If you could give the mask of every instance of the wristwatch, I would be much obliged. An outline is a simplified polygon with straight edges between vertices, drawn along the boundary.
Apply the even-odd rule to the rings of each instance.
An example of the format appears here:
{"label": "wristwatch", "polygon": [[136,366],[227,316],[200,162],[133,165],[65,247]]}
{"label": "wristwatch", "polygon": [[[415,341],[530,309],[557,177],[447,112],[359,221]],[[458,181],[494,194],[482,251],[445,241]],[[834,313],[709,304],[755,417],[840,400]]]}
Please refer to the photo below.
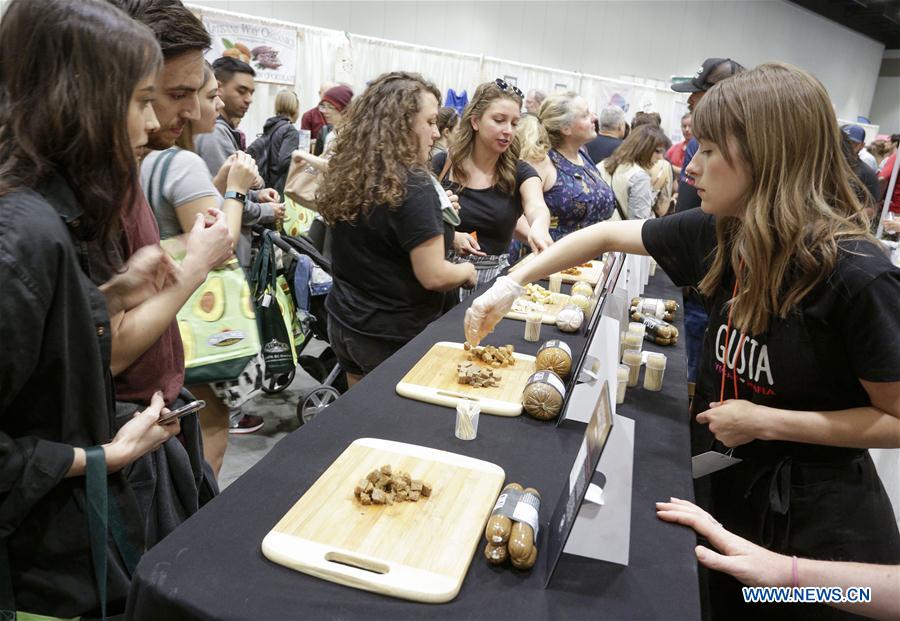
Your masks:
{"label": "wristwatch", "polygon": [[233,190],[225,191],[224,198],[225,200],[230,199],[234,199],[242,203],[246,203],[247,196],[244,194]]}

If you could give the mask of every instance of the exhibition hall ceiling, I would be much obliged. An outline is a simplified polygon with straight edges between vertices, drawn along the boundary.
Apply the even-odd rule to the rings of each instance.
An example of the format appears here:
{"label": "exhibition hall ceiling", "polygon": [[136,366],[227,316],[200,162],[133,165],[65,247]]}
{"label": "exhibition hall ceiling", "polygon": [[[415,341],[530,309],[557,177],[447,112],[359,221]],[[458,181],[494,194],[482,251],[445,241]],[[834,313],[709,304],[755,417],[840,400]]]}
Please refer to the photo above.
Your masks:
{"label": "exhibition hall ceiling", "polygon": [[889,49],[900,49],[900,0],[790,0],[794,3],[883,43]]}

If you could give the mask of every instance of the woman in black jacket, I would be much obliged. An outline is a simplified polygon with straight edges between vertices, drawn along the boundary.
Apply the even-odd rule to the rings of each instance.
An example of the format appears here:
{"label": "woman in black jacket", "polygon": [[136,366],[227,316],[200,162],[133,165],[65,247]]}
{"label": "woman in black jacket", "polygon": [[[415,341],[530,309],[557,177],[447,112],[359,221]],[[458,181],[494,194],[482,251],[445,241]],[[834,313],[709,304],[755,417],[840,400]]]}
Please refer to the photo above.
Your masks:
{"label": "woman in black jacket", "polygon": [[269,118],[265,123],[263,133],[246,150],[255,160],[267,187],[275,189],[281,195],[283,194],[292,154],[299,146],[299,133],[295,126],[299,112],[299,101],[295,91],[283,89],[276,95],[275,108],[275,116]]}
{"label": "woman in black jacket", "polygon": [[178,433],[179,424],[158,425],[164,404],[160,392],[113,436],[114,416],[110,369],[111,343],[110,315],[133,308],[181,276],[180,269],[166,261],[160,248],[140,249],[110,281],[97,289],[83,268],[88,244],[103,246],[112,255],[112,241],[121,234],[122,207],[133,203],[138,187],[135,153],[146,146],[148,132],[159,128],[151,103],[162,56],[152,32],[102,0],[13,0],[0,23],[0,241],[0,345],[0,594],[0,609],[61,617],[98,616],[122,611],[129,585],[129,573],[144,547],[143,524],[135,498],[122,469]]}

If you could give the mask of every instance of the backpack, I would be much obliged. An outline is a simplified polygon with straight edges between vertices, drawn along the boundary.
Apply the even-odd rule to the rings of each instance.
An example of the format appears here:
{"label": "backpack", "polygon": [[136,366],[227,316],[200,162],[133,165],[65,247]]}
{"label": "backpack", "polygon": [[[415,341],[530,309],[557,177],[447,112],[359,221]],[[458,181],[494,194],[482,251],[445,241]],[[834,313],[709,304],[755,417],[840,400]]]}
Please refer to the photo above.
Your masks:
{"label": "backpack", "polygon": [[272,165],[278,152],[273,152],[273,146],[274,144],[283,142],[285,135],[291,126],[290,122],[280,124],[270,135],[262,134],[248,146],[247,153],[253,157],[255,161],[260,175],[263,179],[267,187],[276,188],[277,180],[272,170]]}

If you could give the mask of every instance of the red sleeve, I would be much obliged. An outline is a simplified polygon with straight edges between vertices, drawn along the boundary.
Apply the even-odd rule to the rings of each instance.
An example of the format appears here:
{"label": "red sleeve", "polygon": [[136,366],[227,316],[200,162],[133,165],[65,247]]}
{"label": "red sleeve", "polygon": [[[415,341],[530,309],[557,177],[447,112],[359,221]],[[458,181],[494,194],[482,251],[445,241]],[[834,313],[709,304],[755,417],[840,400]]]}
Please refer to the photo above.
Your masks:
{"label": "red sleeve", "polygon": [[896,158],[896,153],[889,156],[882,169],[878,174],[879,179],[885,180],[889,180],[892,173],[893,168]]}

